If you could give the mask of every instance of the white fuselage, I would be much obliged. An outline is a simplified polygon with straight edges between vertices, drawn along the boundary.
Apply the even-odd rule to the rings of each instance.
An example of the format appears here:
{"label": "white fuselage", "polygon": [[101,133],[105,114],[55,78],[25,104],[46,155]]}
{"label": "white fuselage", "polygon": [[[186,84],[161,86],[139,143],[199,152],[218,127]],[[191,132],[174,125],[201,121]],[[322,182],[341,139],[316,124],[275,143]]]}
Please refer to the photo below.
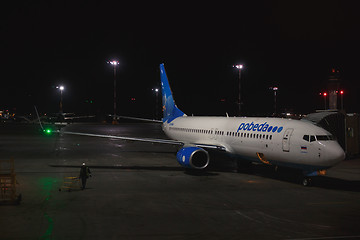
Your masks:
{"label": "white fuselage", "polygon": [[195,117],[183,116],[175,119],[169,123],[165,122],[163,125],[163,129],[167,136],[173,139],[190,144],[203,144],[221,146],[229,153],[236,155],[241,158],[251,161],[259,161],[267,164],[282,165],[304,169],[315,170],[326,169],[336,164],[344,159],[344,152],[336,140],[333,139],[330,133],[323,129],[305,121],[277,118],[230,117]]}

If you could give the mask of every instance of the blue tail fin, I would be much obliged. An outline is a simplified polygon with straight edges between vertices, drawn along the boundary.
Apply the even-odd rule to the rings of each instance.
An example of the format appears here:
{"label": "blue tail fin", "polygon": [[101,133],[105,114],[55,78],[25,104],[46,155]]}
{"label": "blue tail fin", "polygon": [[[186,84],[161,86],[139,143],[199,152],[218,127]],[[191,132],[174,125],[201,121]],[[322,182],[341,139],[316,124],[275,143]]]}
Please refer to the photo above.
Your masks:
{"label": "blue tail fin", "polygon": [[167,76],[165,71],[164,64],[160,64],[160,73],[162,90],[162,94],[163,114],[163,122],[167,122],[169,123],[175,119],[182,116],[186,116],[176,105],[171,91]]}

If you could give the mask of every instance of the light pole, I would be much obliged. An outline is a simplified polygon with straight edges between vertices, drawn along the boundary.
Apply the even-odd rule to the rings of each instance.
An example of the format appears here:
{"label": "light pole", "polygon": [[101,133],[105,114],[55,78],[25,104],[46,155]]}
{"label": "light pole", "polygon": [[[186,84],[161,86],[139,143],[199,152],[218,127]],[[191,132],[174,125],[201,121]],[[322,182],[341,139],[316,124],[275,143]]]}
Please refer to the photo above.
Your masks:
{"label": "light pole", "polygon": [[325,92],[323,93],[324,99],[324,110],[326,110],[326,105],[327,107],[326,101],[327,93]]}
{"label": "light pole", "polygon": [[343,99],[344,91],[342,90],[340,91],[341,101],[341,109],[343,112],[344,108],[343,103]]}
{"label": "light pole", "polygon": [[243,65],[241,64],[237,65],[232,66],[236,68],[239,70],[239,77],[238,92],[238,116],[241,116],[241,103],[242,105],[241,98],[241,70],[243,69]]}
{"label": "light pole", "polygon": [[60,100],[59,107],[59,111],[62,115],[63,111],[63,102],[62,93],[64,89],[64,86],[63,85],[55,87],[60,90]]}
{"label": "light pole", "polygon": [[278,87],[271,87],[268,89],[273,90],[274,94],[274,117],[277,113],[277,95]]}
{"label": "light pole", "polygon": [[157,121],[158,117],[158,98],[159,90],[160,89],[156,88],[151,89],[154,91],[156,99],[155,104],[156,104],[155,107],[155,118]]}
{"label": "light pole", "polygon": [[119,62],[114,60],[107,63],[111,63],[109,64],[113,65],[114,75],[114,94],[113,92],[114,98],[113,106],[114,110],[113,119],[112,123],[114,124],[117,124],[116,115],[116,107],[117,109],[116,102],[116,68],[118,64],[119,66]]}

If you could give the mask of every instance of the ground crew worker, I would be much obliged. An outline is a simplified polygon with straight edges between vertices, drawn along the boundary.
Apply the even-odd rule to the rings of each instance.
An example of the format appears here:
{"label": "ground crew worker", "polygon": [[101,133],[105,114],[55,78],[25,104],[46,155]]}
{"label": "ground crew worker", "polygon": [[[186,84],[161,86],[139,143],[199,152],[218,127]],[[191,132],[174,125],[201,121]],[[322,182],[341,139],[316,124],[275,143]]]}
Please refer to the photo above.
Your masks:
{"label": "ground crew worker", "polygon": [[91,177],[91,173],[89,167],[87,167],[85,163],[83,163],[80,170],[80,174],[79,178],[81,179],[82,183],[82,190],[84,190],[86,186],[86,184],[87,178]]}

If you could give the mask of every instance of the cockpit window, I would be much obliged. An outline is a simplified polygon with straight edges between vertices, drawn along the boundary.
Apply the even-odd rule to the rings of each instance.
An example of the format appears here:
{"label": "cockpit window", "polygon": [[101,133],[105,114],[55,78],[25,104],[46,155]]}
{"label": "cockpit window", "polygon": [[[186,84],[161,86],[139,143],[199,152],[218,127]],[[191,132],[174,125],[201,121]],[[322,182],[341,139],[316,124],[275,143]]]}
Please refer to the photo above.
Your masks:
{"label": "cockpit window", "polygon": [[328,135],[330,141],[331,140],[336,140],[336,137],[333,135]]}
{"label": "cockpit window", "polygon": [[312,135],[308,136],[310,135],[305,135],[303,136],[303,140],[304,140],[308,142],[311,141],[309,142],[318,141],[327,141],[336,140],[335,136],[331,135],[315,135],[317,136]]}
{"label": "cockpit window", "polygon": [[335,140],[335,137],[332,135],[316,135],[317,141],[322,141]]}
{"label": "cockpit window", "polygon": [[317,140],[320,141],[325,141],[329,140],[327,135],[316,135]]}
{"label": "cockpit window", "polygon": [[309,141],[309,135],[304,135],[303,138],[303,140],[308,141]]}

